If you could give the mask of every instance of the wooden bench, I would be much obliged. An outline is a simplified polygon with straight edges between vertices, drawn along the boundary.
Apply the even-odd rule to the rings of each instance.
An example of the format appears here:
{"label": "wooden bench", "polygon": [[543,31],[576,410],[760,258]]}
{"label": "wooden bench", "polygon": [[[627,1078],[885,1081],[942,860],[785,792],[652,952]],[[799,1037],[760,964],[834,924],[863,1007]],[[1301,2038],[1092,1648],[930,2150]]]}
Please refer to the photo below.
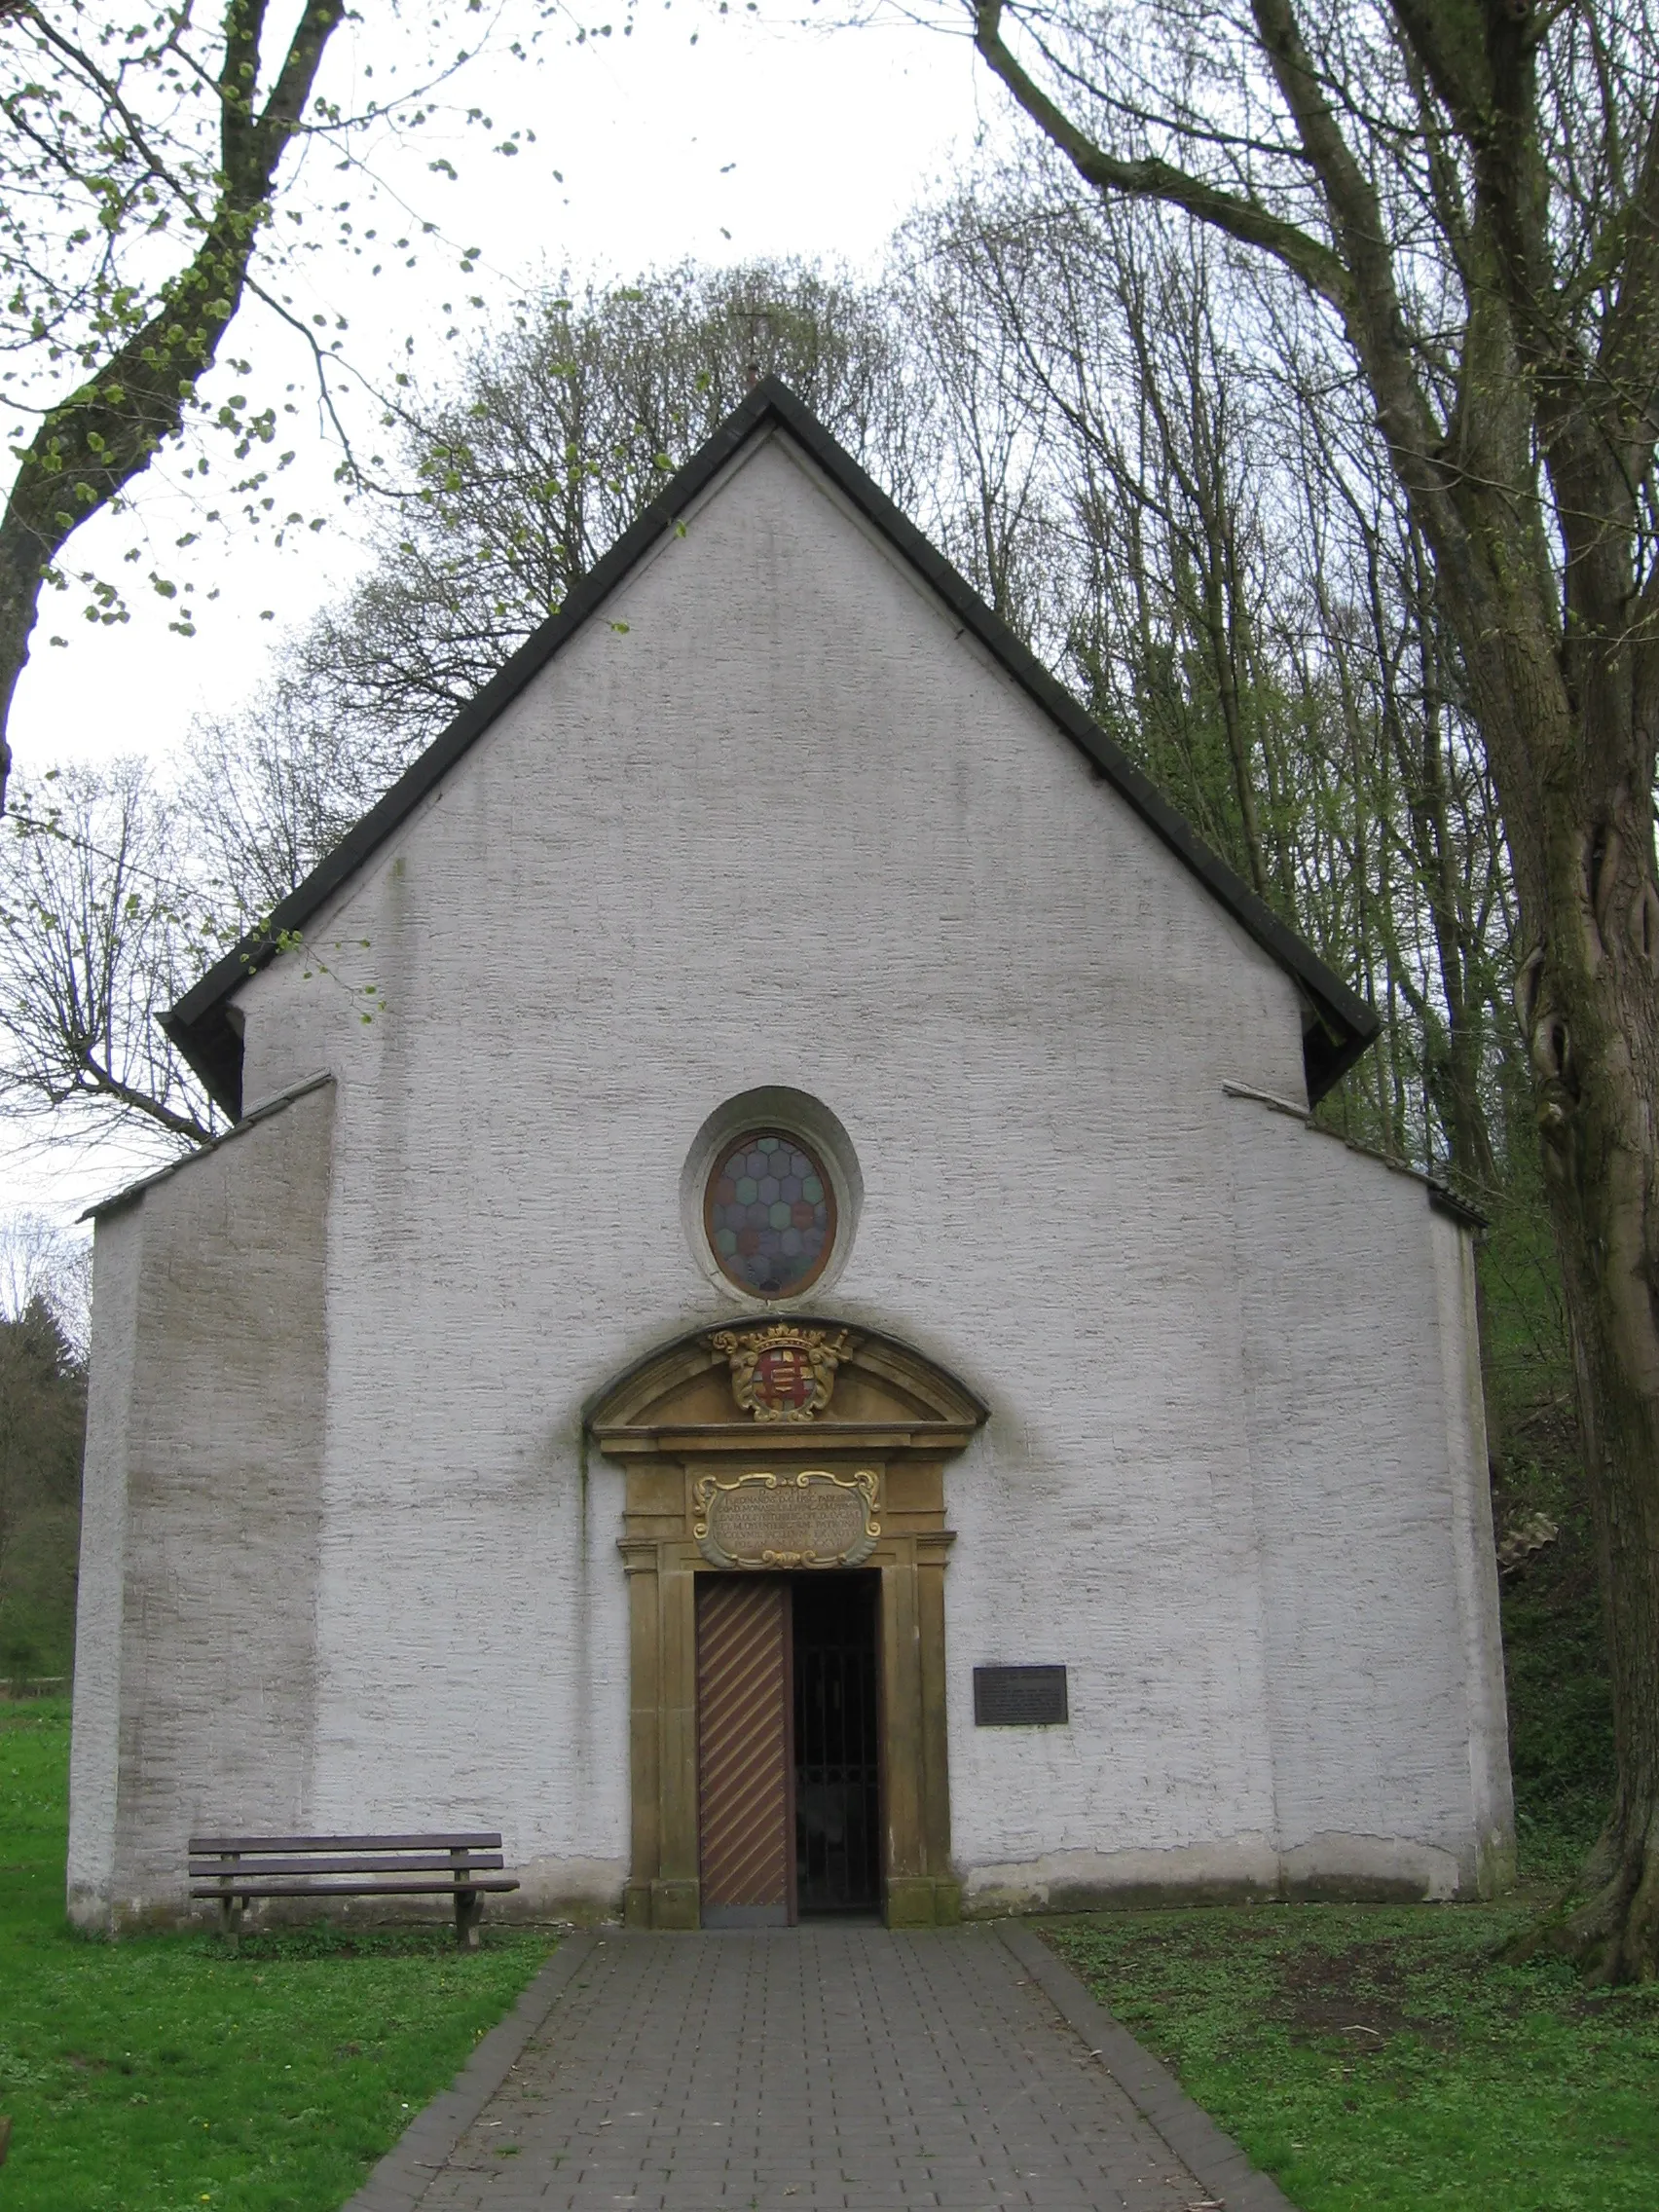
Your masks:
{"label": "wooden bench", "polygon": [[235,1949],[246,1902],[253,1898],[353,1898],[453,1896],[458,1945],[476,1950],[485,1894],[515,1891],[519,1881],[502,1875],[501,1834],[492,1832],[321,1836],[199,1835],[189,1839],[190,1897],[219,1900],[222,1931]]}

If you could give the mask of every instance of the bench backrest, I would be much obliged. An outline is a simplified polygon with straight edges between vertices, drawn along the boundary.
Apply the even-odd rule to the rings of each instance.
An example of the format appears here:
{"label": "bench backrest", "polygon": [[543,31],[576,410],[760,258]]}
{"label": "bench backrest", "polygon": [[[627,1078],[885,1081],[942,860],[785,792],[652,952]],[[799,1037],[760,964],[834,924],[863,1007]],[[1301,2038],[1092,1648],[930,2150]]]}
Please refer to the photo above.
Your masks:
{"label": "bench backrest", "polygon": [[368,1835],[207,1835],[189,1838],[189,1854],[309,1853],[483,1850],[500,1849],[502,1834],[495,1832],[418,1833]]}
{"label": "bench backrest", "polygon": [[193,1882],[211,1882],[226,1890],[280,1880],[281,1892],[266,1890],[265,1894],[298,1894],[307,1887],[319,1888],[322,1877],[347,1877],[367,1895],[368,1884],[385,1885],[390,1894],[407,1894],[414,1889],[469,1888],[477,1876],[503,1871],[499,1832],[469,1831],[365,1836],[210,1836],[190,1838],[188,1873]]}

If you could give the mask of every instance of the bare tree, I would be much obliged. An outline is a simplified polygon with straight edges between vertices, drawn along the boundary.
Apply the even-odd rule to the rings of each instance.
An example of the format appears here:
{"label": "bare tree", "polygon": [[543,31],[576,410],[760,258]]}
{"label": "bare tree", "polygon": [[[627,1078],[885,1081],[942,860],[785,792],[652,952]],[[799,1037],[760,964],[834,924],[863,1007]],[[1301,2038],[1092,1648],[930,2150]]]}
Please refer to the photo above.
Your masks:
{"label": "bare tree", "polygon": [[290,893],[389,787],[411,756],[410,738],[398,727],[388,732],[373,718],[335,710],[320,685],[283,671],[260,692],[229,714],[199,719],[192,732],[178,804],[194,883],[204,905],[234,937],[254,926]]}
{"label": "bare tree", "polygon": [[1052,410],[1042,381],[1028,372],[1024,335],[1016,318],[993,311],[971,203],[912,218],[899,237],[899,267],[888,279],[886,313],[904,334],[903,393],[918,417],[933,410],[926,445],[932,479],[912,507],[924,505],[939,543],[997,614],[1027,642],[1050,644],[1055,607],[1064,595],[1055,569],[1058,479],[1048,445]]}
{"label": "bare tree", "polygon": [[1659,727],[1659,568],[1654,559],[1653,460],[1659,401],[1659,28],[1647,0],[1584,0],[1570,8],[1515,0],[1343,0],[1316,12],[1290,0],[1227,0],[1200,13],[1180,0],[1098,11],[977,0],[972,12],[977,50],[1017,104],[1096,193],[1170,203],[1275,264],[1332,317],[1363,381],[1454,636],[1489,759],[1514,869],[1521,942],[1517,1004],[1531,1058],[1553,1218],[1567,1288],[1609,1629],[1619,1772],[1617,1799],[1564,1936],[1597,1975],[1621,1980],[1659,1974],[1659,915],[1651,803]]}
{"label": "bare tree", "polygon": [[38,1301],[48,1309],[74,1357],[85,1364],[90,1344],[92,1241],[90,1235],[73,1233],[40,1213],[25,1208],[0,1220],[0,1320],[18,1321]]}
{"label": "bare tree", "polygon": [[155,1020],[206,965],[292,890],[593,563],[762,372],[779,371],[906,497],[916,496],[928,410],[908,407],[902,350],[882,300],[791,264],[727,272],[680,271],[573,301],[562,297],[476,356],[454,386],[434,397],[406,392],[405,496],[392,499],[376,560],[356,592],[294,642],[264,694],[198,726],[182,789],[171,793],[131,762],[102,776],[77,770],[30,786],[0,837],[0,1110],[72,1142],[93,1127],[142,1129],[179,1147],[209,1141],[220,1125],[210,1103]]}
{"label": "bare tree", "polygon": [[[907,228],[911,289],[941,288],[951,302],[948,352],[1034,423],[1039,473],[1021,484],[1023,579],[1013,617],[1201,832],[1280,914],[1364,987],[1384,1015],[1383,1039],[1322,1110],[1351,1133],[1432,1166],[1490,1200],[1496,1168],[1485,1112],[1498,1054],[1513,1039],[1489,1019],[1507,942],[1503,850],[1445,629],[1411,559],[1403,503],[1346,370],[1300,330],[1231,246],[1175,210],[1084,200],[1051,163],[1029,161]],[[959,463],[952,495],[966,513],[977,512],[973,465]],[[953,454],[954,396],[940,406],[940,445]]]}
{"label": "bare tree", "polygon": [[391,773],[445,725],[533,630],[559,609],[570,590],[763,373],[782,375],[901,498],[915,498],[932,473],[922,462],[928,413],[904,381],[903,349],[880,298],[793,263],[762,263],[716,273],[687,267],[571,298],[557,294],[476,352],[441,391],[403,394],[400,488],[387,502],[367,574],[350,596],[289,644],[268,715],[310,744],[349,724],[353,751],[377,755]]}
{"label": "bare tree", "polygon": [[127,760],[102,773],[71,768],[43,786],[27,786],[7,821],[0,849],[0,1116],[33,1122],[49,1116],[61,1138],[95,1127],[122,1127],[153,1136],[169,1150],[206,1143],[220,1126],[213,1107],[162,1033],[156,1018],[223,947],[224,937],[192,885],[179,847],[177,811],[140,762]]}

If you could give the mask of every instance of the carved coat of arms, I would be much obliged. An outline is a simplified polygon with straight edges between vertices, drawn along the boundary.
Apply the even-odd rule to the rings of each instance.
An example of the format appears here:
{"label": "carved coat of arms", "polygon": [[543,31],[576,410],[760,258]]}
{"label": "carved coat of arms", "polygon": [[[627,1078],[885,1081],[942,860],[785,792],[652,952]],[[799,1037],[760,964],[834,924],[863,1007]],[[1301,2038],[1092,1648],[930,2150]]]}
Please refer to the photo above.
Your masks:
{"label": "carved coat of arms", "polygon": [[837,1366],[851,1348],[851,1333],[775,1323],[751,1329],[717,1332],[710,1340],[713,1348],[728,1357],[735,1402],[758,1421],[807,1422],[830,1401]]}

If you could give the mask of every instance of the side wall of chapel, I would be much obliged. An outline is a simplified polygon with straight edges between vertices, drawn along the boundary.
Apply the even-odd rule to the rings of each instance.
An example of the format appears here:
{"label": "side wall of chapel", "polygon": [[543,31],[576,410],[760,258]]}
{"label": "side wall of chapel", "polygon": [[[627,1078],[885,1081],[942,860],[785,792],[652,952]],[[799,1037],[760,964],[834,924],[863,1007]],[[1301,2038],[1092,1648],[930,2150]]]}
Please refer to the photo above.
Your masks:
{"label": "side wall of chapel", "polygon": [[95,1241],[92,1354],[77,1636],[68,1885],[71,1915],[94,1928],[182,1904],[187,1838],[228,1823],[241,1830],[294,1832],[310,1825],[312,1762],[319,1689],[314,1626],[324,1411],[329,1382],[324,1325],[324,1250],[331,1172],[332,1087],[324,1085],[146,1189],[99,1223]]}
{"label": "side wall of chapel", "polygon": [[[1232,1109],[1240,1306],[1282,1886],[1292,1894],[1388,1892],[1404,1878],[1432,1898],[1489,1892],[1507,1878],[1513,1840],[1494,1553],[1474,1305],[1473,1239],[1412,1177],[1252,1100],[1235,1099]],[[1403,1806],[1414,1809],[1411,1833],[1400,1835]]]}

